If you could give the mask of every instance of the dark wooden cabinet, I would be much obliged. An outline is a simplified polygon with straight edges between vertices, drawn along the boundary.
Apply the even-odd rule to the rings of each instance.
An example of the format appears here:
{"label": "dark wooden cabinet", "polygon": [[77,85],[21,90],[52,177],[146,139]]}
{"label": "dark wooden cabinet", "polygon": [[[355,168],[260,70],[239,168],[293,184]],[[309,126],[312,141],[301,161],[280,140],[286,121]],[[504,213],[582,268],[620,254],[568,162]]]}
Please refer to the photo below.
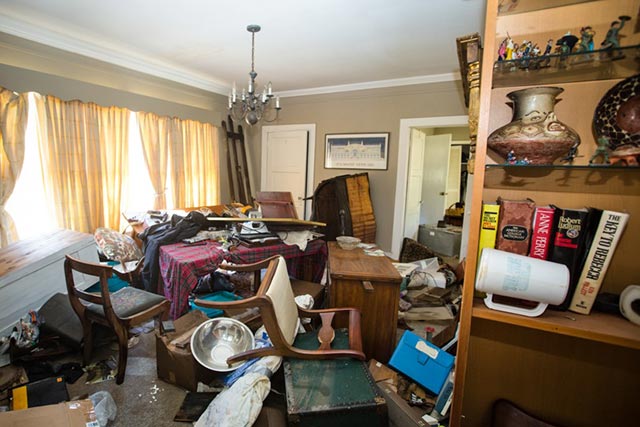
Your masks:
{"label": "dark wooden cabinet", "polygon": [[[388,258],[366,255],[360,247],[349,251],[341,249],[336,242],[329,242],[329,307],[355,307],[361,310],[361,326],[364,352],[368,359],[374,358],[381,362],[386,363],[392,354],[396,344],[397,321],[401,276]],[[338,327],[347,326],[337,324]]]}

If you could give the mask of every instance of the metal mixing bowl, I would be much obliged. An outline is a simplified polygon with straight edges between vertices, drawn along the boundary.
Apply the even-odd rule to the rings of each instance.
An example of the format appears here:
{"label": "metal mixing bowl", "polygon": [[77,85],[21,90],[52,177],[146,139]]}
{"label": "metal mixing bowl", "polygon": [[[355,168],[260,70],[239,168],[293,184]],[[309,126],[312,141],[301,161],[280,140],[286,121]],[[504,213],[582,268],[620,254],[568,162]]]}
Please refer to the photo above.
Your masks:
{"label": "metal mixing bowl", "polygon": [[255,343],[253,334],[249,328],[243,323],[231,318],[219,317],[207,321],[203,323],[196,329],[191,338],[191,347],[192,353],[196,360],[202,365],[212,370],[222,372],[232,371],[243,365],[247,361],[242,361],[229,366],[226,361],[228,357],[254,348]]}

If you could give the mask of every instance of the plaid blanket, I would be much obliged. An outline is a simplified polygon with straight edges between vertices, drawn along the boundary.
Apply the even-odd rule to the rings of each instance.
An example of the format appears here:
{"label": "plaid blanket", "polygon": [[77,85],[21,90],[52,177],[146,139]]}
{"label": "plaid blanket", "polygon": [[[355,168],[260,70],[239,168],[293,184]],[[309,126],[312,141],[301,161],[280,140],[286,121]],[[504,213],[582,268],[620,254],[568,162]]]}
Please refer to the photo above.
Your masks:
{"label": "plaid blanket", "polygon": [[302,252],[297,246],[287,245],[283,243],[252,248],[239,246],[229,251],[225,251],[218,242],[207,241],[204,245],[191,245],[180,243],[162,246],[160,250],[159,261],[162,282],[160,291],[171,301],[170,315],[172,319],[178,318],[187,311],[190,292],[197,284],[198,277],[203,276],[215,270],[219,264],[224,261],[237,264],[245,264],[258,262],[274,255],[282,255],[287,262],[288,272],[291,277],[320,282],[323,276],[328,252],[325,241],[318,239],[308,243],[306,250]]}

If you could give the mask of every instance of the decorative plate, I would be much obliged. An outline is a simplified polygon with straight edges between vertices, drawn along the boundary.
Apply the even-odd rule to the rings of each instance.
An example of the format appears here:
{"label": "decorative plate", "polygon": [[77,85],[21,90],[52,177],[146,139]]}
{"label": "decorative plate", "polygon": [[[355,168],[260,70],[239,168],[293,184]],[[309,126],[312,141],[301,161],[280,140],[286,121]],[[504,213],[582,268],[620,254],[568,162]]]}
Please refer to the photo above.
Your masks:
{"label": "decorative plate", "polygon": [[618,147],[625,145],[640,146],[640,73],[618,83],[609,90],[600,101],[596,108],[593,120],[593,125],[597,138],[602,136],[609,137],[609,149],[614,150]]}

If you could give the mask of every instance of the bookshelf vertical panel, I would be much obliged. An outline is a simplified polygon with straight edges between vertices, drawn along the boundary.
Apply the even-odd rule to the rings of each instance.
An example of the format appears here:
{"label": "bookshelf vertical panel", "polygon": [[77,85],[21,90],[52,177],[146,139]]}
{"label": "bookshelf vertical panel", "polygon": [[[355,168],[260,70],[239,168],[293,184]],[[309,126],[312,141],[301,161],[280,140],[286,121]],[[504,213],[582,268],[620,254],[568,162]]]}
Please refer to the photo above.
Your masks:
{"label": "bookshelf vertical panel", "polygon": [[468,369],[475,374],[466,376],[465,393],[473,393],[473,399],[466,399],[461,426],[491,425],[491,408],[494,402],[501,398],[507,398],[523,409],[539,418],[561,425],[597,426],[602,425],[630,425],[629,420],[640,419],[640,409],[635,401],[638,391],[636,379],[640,377],[640,366],[637,362],[637,351],[605,344],[594,346],[591,341],[557,335],[481,319],[474,319],[469,352],[474,355],[469,361]]}

